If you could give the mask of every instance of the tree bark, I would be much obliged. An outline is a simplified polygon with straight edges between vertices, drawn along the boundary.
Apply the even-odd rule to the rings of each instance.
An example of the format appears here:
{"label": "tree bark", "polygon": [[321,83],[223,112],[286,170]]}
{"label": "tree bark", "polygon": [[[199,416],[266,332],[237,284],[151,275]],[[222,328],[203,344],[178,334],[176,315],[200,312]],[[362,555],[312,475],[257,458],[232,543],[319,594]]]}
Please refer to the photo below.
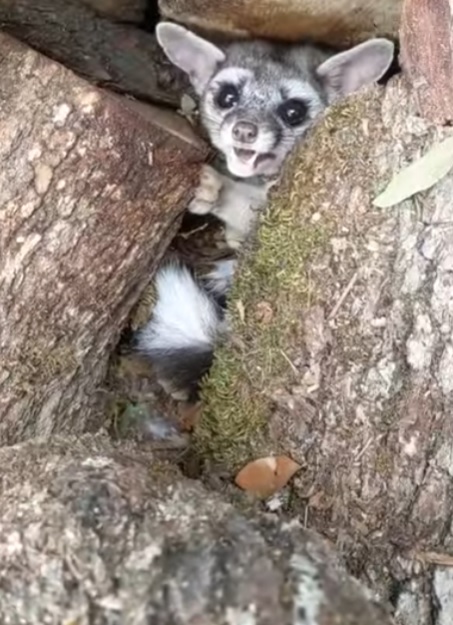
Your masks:
{"label": "tree bark", "polygon": [[[385,89],[374,88],[332,108],[303,144],[288,167],[285,179],[273,198],[258,236],[258,245],[239,274],[230,305],[234,342],[219,351],[204,393],[206,403],[195,431],[197,450],[235,472],[251,459],[285,452],[305,468],[296,479],[290,510],[298,509],[308,525],[339,544],[351,570],[393,602],[398,625],[447,625],[453,615],[453,412],[453,171],[429,189],[385,210],[372,204],[396,173],[453,134],[451,128],[420,117],[418,84],[404,76],[391,80]],[[268,322],[257,313],[263,302],[271,313]],[[422,27],[434,32],[425,20]]]}
{"label": "tree bark", "polygon": [[385,610],[372,600],[368,591],[346,575],[329,546],[317,536],[302,530],[296,522],[286,527],[280,522],[258,515],[251,521],[201,484],[182,478],[175,467],[158,461],[130,442],[116,449],[104,436],[56,439],[43,443],[32,442],[0,450],[2,477],[0,492],[0,620],[11,625],[41,625],[45,623],[75,623],[82,625],[152,624],[157,625],[189,624],[214,625],[253,623],[257,625],[391,625]]}
{"label": "tree bark", "polygon": [[81,432],[100,407],[97,385],[103,378],[110,348],[114,347],[127,316],[178,225],[180,215],[197,180],[200,162],[206,160],[207,150],[180,118],[162,119],[162,113],[96,89],[67,70],[3,34],[0,38],[0,71],[2,76],[0,118],[0,444],[15,442],[28,437],[62,431]]}
{"label": "tree bark", "polygon": [[0,22],[2,30],[16,37],[46,55],[60,62],[95,83],[155,103],[179,107],[182,94],[190,90],[188,81],[182,72],[177,71],[166,58],[153,35],[133,27],[114,23],[98,15],[91,9],[78,0],[0,0]]}
{"label": "tree bark", "polygon": [[397,39],[402,0],[329,0],[234,0],[215,2],[208,0],[159,0],[159,5],[163,16],[208,32],[240,36],[266,37],[291,41],[299,41],[306,38],[332,45],[344,46],[359,42],[374,36],[386,36]]}
{"label": "tree bark", "polygon": [[453,24],[452,5],[446,0],[439,0],[433,3],[428,0],[405,0],[400,30],[401,40],[401,60],[404,70],[409,76],[418,96],[420,111],[426,117],[438,123],[451,123],[453,119],[453,48],[451,38]]}
{"label": "tree bark", "polygon": [[156,0],[81,0],[79,1],[95,10],[97,14],[107,17],[115,21],[140,24],[144,21],[148,2],[158,1]]}

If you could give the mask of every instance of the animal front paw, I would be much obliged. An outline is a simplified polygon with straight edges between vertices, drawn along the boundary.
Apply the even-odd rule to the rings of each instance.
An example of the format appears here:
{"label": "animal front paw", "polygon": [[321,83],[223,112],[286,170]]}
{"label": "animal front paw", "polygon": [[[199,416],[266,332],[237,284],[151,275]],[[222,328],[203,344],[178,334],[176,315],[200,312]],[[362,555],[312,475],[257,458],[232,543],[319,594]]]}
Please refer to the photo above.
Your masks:
{"label": "animal front paw", "polygon": [[246,233],[242,232],[235,228],[233,228],[227,225],[225,229],[225,239],[228,247],[233,250],[238,250],[243,244],[246,238]]}
{"label": "animal front paw", "polygon": [[210,213],[216,205],[219,199],[220,192],[223,185],[222,179],[215,169],[208,165],[203,165],[200,176],[200,182],[195,192],[195,196],[194,197],[188,206],[188,211],[194,214],[203,215]]}

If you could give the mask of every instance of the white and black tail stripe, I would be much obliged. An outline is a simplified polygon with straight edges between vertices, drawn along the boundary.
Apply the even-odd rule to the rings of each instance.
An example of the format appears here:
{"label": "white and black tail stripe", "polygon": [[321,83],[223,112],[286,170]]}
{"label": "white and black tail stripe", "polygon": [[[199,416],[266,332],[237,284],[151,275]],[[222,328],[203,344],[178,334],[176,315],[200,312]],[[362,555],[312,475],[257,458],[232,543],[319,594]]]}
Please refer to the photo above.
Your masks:
{"label": "white and black tail stripe", "polygon": [[233,259],[229,259],[216,262],[213,270],[204,277],[202,282],[204,287],[216,300],[222,308],[226,308],[226,300],[228,292],[231,288],[237,264],[237,260]]}
{"label": "white and black tail stripe", "polygon": [[147,324],[137,335],[136,340],[137,349],[150,359],[161,382],[171,393],[191,399],[196,397],[201,379],[210,369],[213,359],[214,348],[225,332],[224,314],[214,298],[197,282],[192,273],[186,266],[176,263],[165,264],[157,273],[155,282],[157,294],[157,299],[151,320]]}

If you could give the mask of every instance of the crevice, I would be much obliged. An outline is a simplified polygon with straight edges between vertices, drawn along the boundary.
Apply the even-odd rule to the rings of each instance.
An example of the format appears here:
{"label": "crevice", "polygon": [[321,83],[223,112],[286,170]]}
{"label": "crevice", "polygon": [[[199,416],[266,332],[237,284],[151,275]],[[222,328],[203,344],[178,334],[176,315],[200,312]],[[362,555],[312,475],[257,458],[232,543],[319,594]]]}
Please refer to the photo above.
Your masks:
{"label": "crevice", "polygon": [[156,26],[160,19],[160,13],[158,5],[158,0],[147,0],[144,17],[141,27],[148,32],[154,32]]}

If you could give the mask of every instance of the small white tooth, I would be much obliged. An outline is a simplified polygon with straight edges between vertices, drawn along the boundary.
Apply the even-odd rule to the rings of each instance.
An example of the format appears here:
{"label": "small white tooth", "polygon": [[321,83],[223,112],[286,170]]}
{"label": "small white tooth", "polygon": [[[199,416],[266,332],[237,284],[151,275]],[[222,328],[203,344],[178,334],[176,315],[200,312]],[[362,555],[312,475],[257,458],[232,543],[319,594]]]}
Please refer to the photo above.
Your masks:
{"label": "small white tooth", "polygon": [[250,160],[254,157],[256,156],[256,151],[248,150],[246,149],[234,148],[234,151],[236,155],[240,160],[245,162]]}

